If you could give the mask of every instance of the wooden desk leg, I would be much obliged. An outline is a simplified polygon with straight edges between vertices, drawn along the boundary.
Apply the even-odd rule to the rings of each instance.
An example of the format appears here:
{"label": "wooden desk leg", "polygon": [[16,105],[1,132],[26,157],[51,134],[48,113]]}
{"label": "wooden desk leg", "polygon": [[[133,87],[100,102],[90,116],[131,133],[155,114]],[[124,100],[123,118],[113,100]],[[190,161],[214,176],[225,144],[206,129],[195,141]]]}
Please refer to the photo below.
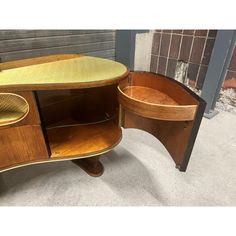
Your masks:
{"label": "wooden desk leg", "polygon": [[99,160],[99,157],[101,156],[97,156],[93,157],[87,158],[73,160],[72,162],[79,166],[82,169],[89,175],[93,177],[98,177],[102,175],[104,171],[104,168],[102,164]]}

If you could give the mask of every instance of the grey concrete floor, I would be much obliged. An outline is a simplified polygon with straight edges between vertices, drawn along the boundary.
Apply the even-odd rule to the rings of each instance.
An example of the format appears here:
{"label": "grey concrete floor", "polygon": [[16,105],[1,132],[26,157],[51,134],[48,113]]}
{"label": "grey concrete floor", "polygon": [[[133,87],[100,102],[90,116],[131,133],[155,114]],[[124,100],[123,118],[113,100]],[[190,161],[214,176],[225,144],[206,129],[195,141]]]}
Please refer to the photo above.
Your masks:
{"label": "grey concrete floor", "polygon": [[181,206],[236,206],[236,116],[227,112],[221,112],[216,117],[210,120],[204,118],[199,133],[190,161],[187,172],[183,173],[178,171],[168,153],[159,141],[149,134],[138,130],[124,130],[122,142],[112,151],[102,156],[102,161],[105,167],[104,175],[98,178],[90,177],[70,161],[36,165],[16,169],[0,174],[0,206],[86,206],[103,205],[112,206],[131,205],[141,206],[145,205],[164,206],[170,205]]}

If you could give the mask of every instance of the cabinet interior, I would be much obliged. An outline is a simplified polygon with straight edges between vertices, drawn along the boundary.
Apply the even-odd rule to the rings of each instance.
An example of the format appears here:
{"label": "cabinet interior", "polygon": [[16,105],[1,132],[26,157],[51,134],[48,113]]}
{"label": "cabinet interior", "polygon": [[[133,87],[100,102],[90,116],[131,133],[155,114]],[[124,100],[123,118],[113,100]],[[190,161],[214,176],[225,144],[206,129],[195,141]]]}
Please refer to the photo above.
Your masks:
{"label": "cabinet interior", "polygon": [[45,127],[45,134],[51,153],[52,158],[68,157],[78,155],[90,155],[108,149],[119,141],[121,137],[121,130],[118,124],[118,114],[117,85],[92,88],[64,90],[44,91],[38,91],[36,95],[37,97],[39,110],[41,118],[42,126]]}

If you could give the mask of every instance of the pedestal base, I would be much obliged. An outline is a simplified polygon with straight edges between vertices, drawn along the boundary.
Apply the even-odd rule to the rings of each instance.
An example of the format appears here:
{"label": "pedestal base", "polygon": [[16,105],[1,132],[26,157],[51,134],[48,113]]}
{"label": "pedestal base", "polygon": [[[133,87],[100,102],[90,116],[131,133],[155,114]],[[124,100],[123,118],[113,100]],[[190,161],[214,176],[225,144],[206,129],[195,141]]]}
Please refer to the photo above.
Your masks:
{"label": "pedestal base", "polygon": [[81,159],[73,160],[72,162],[79,166],[82,169],[89,175],[93,177],[98,177],[102,175],[104,171],[104,168],[102,164],[99,160],[99,156],[95,156],[95,157]]}

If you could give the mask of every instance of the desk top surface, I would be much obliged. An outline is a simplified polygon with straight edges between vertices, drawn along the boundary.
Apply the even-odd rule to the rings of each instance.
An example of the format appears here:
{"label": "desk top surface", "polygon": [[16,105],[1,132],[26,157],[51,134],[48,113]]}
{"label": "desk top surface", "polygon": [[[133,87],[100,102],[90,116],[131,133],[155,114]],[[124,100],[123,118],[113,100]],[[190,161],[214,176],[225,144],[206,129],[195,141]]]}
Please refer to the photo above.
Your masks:
{"label": "desk top surface", "polygon": [[129,72],[126,66],[120,63],[111,60],[87,56],[78,56],[78,57],[49,62],[10,69],[0,71],[0,89],[37,90],[79,88],[94,87],[118,83],[116,82],[125,77]]}

